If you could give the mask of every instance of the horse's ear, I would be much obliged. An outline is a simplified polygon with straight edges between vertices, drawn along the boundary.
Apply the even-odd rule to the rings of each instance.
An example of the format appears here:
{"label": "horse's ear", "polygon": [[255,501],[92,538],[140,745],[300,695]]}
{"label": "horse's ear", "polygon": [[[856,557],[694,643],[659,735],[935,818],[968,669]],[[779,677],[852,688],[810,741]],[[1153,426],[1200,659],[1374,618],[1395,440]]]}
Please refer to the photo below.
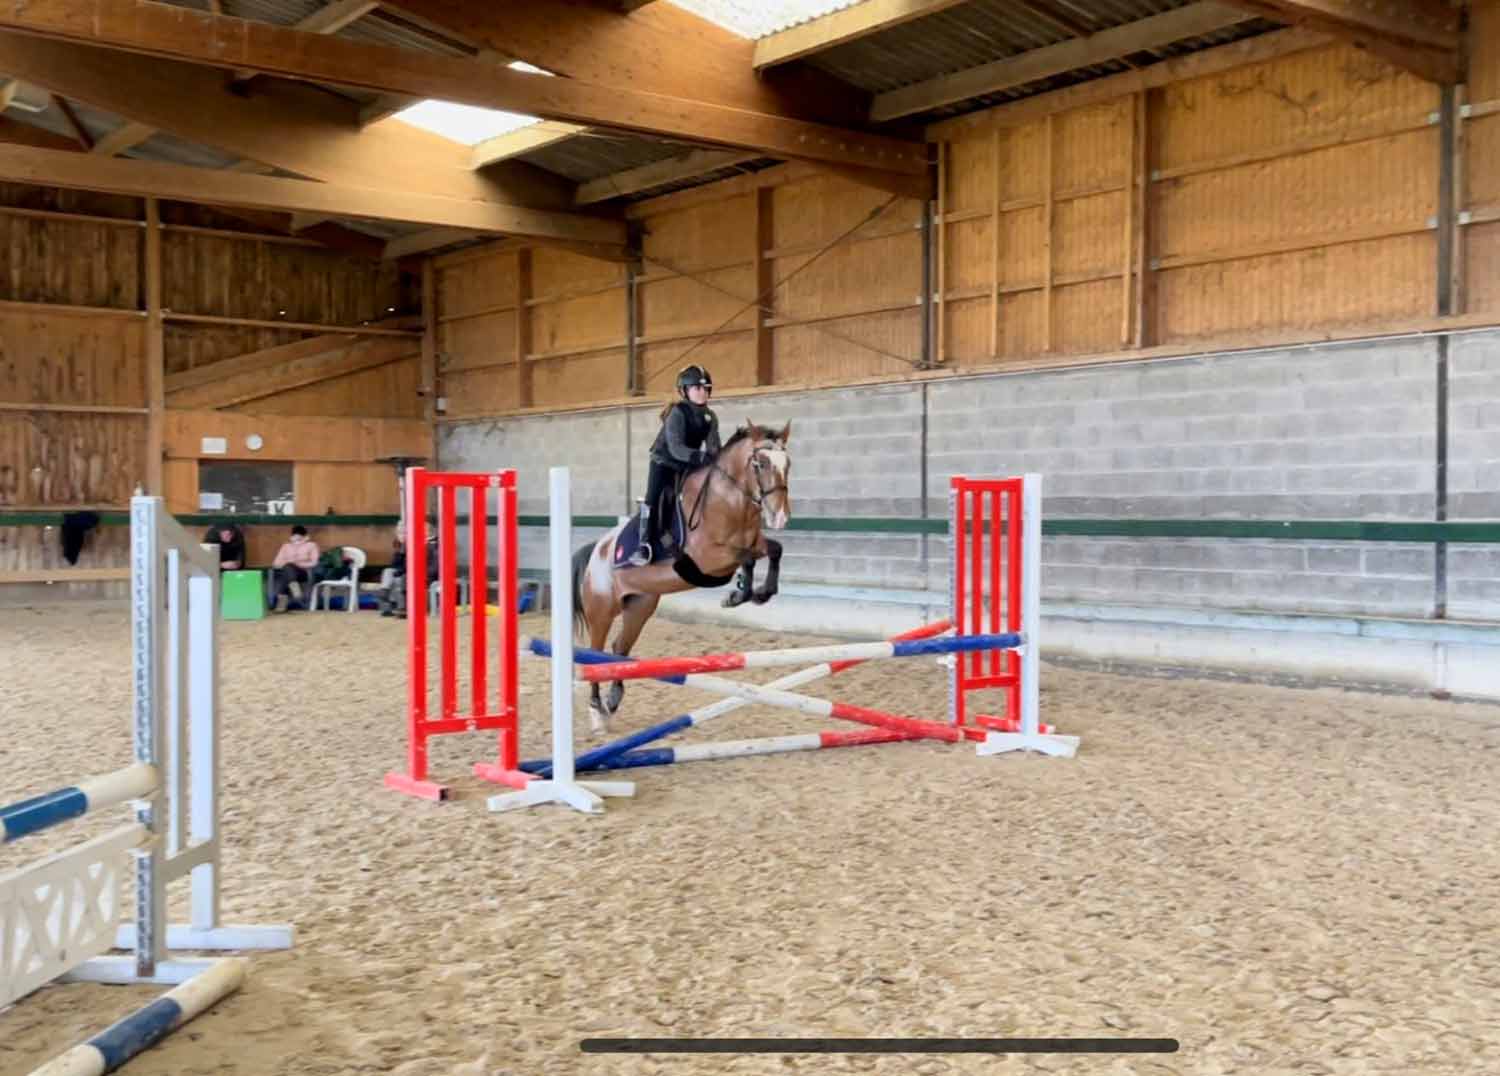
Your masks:
{"label": "horse's ear", "polygon": [[783,427],[777,438],[782,444],[788,444],[792,422],[788,420]]}
{"label": "horse's ear", "polygon": [[747,417],[744,427],[746,431],[748,439],[753,442],[761,439],[762,434],[760,429],[755,422]]}

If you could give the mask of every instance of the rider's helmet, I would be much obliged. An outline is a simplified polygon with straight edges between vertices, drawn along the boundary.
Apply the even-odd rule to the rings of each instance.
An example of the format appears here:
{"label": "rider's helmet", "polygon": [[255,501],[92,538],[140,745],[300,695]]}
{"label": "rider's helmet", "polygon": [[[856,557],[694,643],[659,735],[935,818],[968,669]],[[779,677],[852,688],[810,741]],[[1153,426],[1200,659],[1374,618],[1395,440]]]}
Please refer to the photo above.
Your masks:
{"label": "rider's helmet", "polygon": [[702,366],[694,364],[683,368],[678,374],[676,383],[679,395],[686,400],[688,389],[699,384],[711,390],[713,381],[708,371]]}

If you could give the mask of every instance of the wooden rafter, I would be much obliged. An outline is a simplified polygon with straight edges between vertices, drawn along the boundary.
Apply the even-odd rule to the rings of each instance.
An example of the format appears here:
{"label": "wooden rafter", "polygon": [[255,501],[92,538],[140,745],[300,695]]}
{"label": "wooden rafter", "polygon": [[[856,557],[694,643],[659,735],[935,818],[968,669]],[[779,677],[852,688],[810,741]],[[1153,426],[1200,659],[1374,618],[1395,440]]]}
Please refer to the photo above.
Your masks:
{"label": "wooden rafter", "polygon": [[1239,8],[1284,23],[1322,32],[1360,47],[1405,70],[1438,84],[1453,85],[1462,79],[1462,49],[1459,13],[1438,0],[1389,0],[1380,4],[1363,0],[1231,0]]}
{"label": "wooden rafter", "polygon": [[865,0],[858,3],[761,38],[755,42],[753,65],[759,71],[830,49],[955,6],[966,0]]}
{"label": "wooden rafter", "polygon": [[534,76],[479,60],[457,59],[409,50],[377,47],[140,0],[29,0],[24,4],[0,5],[0,27],[37,35],[199,63],[241,67],[290,78],[510,110],[566,122],[608,126],[693,141],[759,150],[771,155],[913,175],[926,173],[924,147],[907,141],[691,99],[671,98],[629,87],[595,85],[575,79]]}
{"label": "wooden rafter", "polygon": [[472,148],[471,168],[479,169],[555,144],[586,133],[590,128],[571,124],[543,121],[485,140]]}
{"label": "wooden rafter", "polygon": [[65,118],[77,141],[85,151],[92,151],[94,144],[92,137],[80,121],[70,103],[63,97],[55,93],[51,97],[52,102],[59,110]]}
{"label": "wooden rafter", "polygon": [[25,78],[131,120],[234,155],[307,178],[362,187],[473,199],[491,203],[561,211],[572,207],[572,184],[519,161],[498,164],[478,174],[469,169],[469,152],[460,145],[404,124],[389,124],[361,131],[354,122],[355,105],[340,98],[303,86],[277,83],[245,97],[228,91],[212,68],[0,32],[0,70],[15,69]]}
{"label": "wooden rafter", "polygon": [[147,124],[127,122],[97,142],[92,148],[92,152],[107,157],[118,155],[148,140],[156,133],[156,129]]}
{"label": "wooden rafter", "polygon": [[871,119],[886,121],[1011,88],[1184,39],[1218,31],[1253,18],[1251,13],[1211,0],[1201,2],[1081,38],[1021,53],[1015,56],[878,95],[872,104]]}
{"label": "wooden rafter", "polygon": [[[335,34],[380,6],[378,0],[334,0],[294,24],[294,28],[313,34]],[[235,81],[243,82],[254,78],[257,72],[242,70],[235,73]],[[223,13],[216,9],[215,14]]]}
{"label": "wooden rafter", "polygon": [[671,3],[653,3],[627,15],[599,0],[527,0],[523,3],[476,3],[471,0],[392,0],[387,6],[419,17],[460,37],[565,77],[594,84],[729,107],[767,115],[845,125],[863,122],[868,95],[813,68],[788,68],[759,73],[754,69],[755,43]]}
{"label": "wooden rafter", "polygon": [[0,179],[22,183],[260,209],[319,212],[357,219],[389,220],[599,245],[599,256],[623,257],[625,226],[620,221],[438,196],[234,173],[17,146],[0,146]]}

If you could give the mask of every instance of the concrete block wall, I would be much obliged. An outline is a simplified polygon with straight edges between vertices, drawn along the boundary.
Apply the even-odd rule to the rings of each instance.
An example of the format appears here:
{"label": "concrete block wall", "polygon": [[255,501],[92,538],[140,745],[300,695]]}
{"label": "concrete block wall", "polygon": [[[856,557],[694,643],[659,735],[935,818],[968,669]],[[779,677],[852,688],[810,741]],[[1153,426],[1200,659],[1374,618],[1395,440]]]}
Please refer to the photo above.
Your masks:
{"label": "concrete block wall", "polygon": [[[934,384],[929,391],[929,510],[946,513],[946,484],[952,474],[1042,473],[1048,517],[1432,520],[1435,506],[1437,344],[1422,341],[1312,348]],[[1236,540],[1053,538],[1044,543],[1044,596],[1047,600],[1416,616],[1431,614],[1434,595],[1432,548],[1399,549],[1376,543],[1337,545]],[[946,542],[935,542],[928,585],[942,586],[948,570]]]}
{"label": "concrete block wall", "polygon": [[[1449,353],[1449,517],[1454,520],[1500,519],[1500,333],[1486,332],[1453,337]],[[1448,552],[1448,584],[1449,616],[1457,618],[1500,620],[1500,546],[1451,545]]]}
{"label": "concrete block wall", "polygon": [[[715,404],[726,436],[747,417],[769,426],[792,422],[794,517],[921,516],[947,518],[947,482],[952,475],[1043,473],[1049,517],[1430,521],[1436,517],[1437,340],[1313,346],[1244,355],[1211,355],[1176,361],[720,400]],[[1436,595],[1433,546],[1362,543],[1052,537],[1043,544],[1047,601],[1413,617],[1430,616]],[[440,450],[444,468],[516,466],[522,470],[523,512],[545,513],[545,467],[562,462],[575,468],[575,513],[628,512],[642,491],[661,399],[634,408],[446,427]],[[1500,333],[1454,338],[1450,351],[1450,502],[1452,519],[1500,518]],[[788,531],[783,576],[789,582],[947,592],[948,552],[945,538]],[[1500,619],[1500,548],[1452,546],[1448,562],[1450,615]],[[544,537],[523,531],[523,564],[545,566]]]}

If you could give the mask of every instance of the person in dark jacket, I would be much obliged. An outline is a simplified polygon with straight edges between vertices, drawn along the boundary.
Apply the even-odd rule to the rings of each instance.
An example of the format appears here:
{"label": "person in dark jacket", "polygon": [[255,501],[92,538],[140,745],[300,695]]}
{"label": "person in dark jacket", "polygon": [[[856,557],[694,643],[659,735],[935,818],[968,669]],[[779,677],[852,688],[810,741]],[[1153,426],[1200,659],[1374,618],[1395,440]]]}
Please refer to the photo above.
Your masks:
{"label": "person in dark jacket", "polygon": [[662,426],[651,448],[646,494],[641,507],[641,543],[627,563],[635,567],[650,564],[660,540],[666,509],[661,507],[662,495],[675,487],[676,477],[713,461],[721,449],[717,416],[708,405],[712,390],[711,376],[704,367],[694,364],[679,372],[676,383],[679,398],[668,403],[661,412]]}
{"label": "person in dark jacket", "polygon": [[220,567],[222,571],[238,570],[245,566],[245,540],[242,532],[238,526],[230,523],[221,523],[209,529],[203,540],[203,544],[217,544],[219,548]]}

